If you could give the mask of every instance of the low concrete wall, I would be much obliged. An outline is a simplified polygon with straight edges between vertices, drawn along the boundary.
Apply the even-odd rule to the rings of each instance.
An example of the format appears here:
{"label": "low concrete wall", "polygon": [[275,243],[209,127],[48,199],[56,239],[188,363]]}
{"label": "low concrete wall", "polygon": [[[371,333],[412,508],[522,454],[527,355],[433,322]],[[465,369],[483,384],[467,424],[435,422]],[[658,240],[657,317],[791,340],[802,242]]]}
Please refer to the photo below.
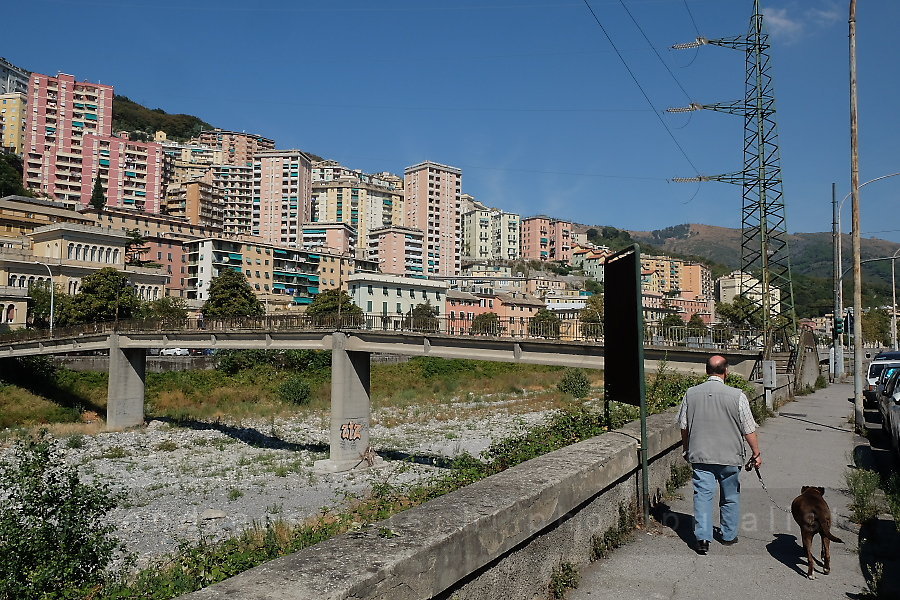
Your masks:
{"label": "low concrete wall", "polygon": [[[363,531],[341,535],[297,553],[267,563],[221,583],[182,598],[193,600],[240,598],[246,600],[280,599],[305,600],[355,599],[402,600],[441,598],[467,599],[524,598],[545,598],[553,570],[565,561],[581,567],[589,562],[593,539],[618,523],[619,507],[634,503],[640,488],[638,444],[640,423],[631,423],[622,428],[548,454],[394,516]],[[674,411],[648,418],[651,491],[656,498],[663,493],[673,465],[680,461],[680,432],[674,424]],[[378,536],[383,531],[393,532],[391,536]]]}
{"label": "low concrete wall", "polygon": [[[157,373],[174,371],[201,370],[215,369],[217,360],[212,356],[146,356],[146,373]],[[109,356],[74,356],[56,355],[51,358],[55,364],[61,367],[77,371],[92,371],[109,372]]]}

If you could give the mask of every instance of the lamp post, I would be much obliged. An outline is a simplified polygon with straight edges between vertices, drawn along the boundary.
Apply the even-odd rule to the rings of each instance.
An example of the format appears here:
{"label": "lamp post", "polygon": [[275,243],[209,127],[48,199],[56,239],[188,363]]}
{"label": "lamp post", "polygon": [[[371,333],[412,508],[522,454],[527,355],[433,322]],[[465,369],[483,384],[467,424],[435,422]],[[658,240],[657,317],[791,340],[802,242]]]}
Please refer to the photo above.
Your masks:
{"label": "lamp post", "polygon": [[50,293],[51,297],[49,322],[50,330],[50,336],[53,337],[54,323],[55,297],[55,287],[51,270],[48,264],[40,261],[35,261],[36,264],[42,265],[48,270]]}

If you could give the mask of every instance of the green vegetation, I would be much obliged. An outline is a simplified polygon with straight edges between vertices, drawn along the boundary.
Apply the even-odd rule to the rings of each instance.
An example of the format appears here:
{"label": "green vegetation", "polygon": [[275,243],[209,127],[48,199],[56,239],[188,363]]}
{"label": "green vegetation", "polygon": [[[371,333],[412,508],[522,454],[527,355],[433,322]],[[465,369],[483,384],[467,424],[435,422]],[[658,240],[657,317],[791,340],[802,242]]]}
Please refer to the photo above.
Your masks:
{"label": "green vegetation", "polygon": [[878,473],[874,471],[862,468],[849,469],[845,474],[845,480],[853,499],[849,507],[852,513],[851,521],[862,524],[874,518],[878,512],[878,508],[875,493],[879,486],[880,480]]}
{"label": "green vegetation", "polygon": [[500,320],[499,315],[493,312],[487,312],[476,315],[471,324],[470,333],[477,335],[500,335],[501,331]]}
{"label": "green vegetation", "polygon": [[208,298],[201,309],[205,319],[223,319],[262,316],[265,311],[246,278],[239,268],[225,268],[221,270],[219,275],[211,280]]}
{"label": "green vegetation", "polygon": [[618,509],[619,514],[617,523],[602,534],[593,536],[592,541],[590,559],[594,561],[608,557],[613,550],[622,546],[628,539],[637,524],[637,507],[635,503],[627,505],[620,503]]}
{"label": "green vegetation", "polygon": [[309,385],[302,376],[293,376],[282,383],[278,390],[278,394],[284,402],[300,405],[304,405],[309,403],[311,390]]}
{"label": "green vegetation", "polygon": [[529,334],[533,336],[537,336],[549,338],[558,338],[560,334],[561,320],[555,313],[545,308],[540,308],[529,321]]}
{"label": "green vegetation", "polygon": [[557,386],[562,393],[570,395],[576,398],[584,398],[590,393],[591,387],[590,382],[582,369],[572,368],[566,370]]}
{"label": "green vegetation", "polygon": [[99,177],[97,177],[94,182],[92,193],[89,203],[92,207],[98,210],[102,210],[106,205],[106,195],[101,181]]}
{"label": "green vegetation", "polygon": [[76,325],[86,323],[100,322],[131,318],[142,304],[125,275],[113,268],[107,267],[84,277],[79,290],[73,297],[64,296],[61,298],[71,298],[57,306],[58,325]]}
{"label": "green vegetation", "polygon": [[580,577],[577,569],[574,564],[566,562],[561,562],[558,567],[554,568],[549,585],[549,594],[551,599],[562,599],[568,589],[574,589],[578,587]]}
{"label": "green vegetation", "polygon": [[176,322],[185,320],[188,316],[188,311],[186,302],[183,298],[171,296],[165,296],[152,301],[141,306],[138,312],[139,317],[147,319],[157,319]]}
{"label": "green vegetation", "polygon": [[203,130],[213,129],[212,125],[194,116],[183,114],[169,114],[159,108],[151,110],[139,104],[124,96],[116,95],[113,102],[113,131],[121,131],[138,132],[144,134],[134,137],[145,141],[152,138],[156,131],[164,131],[169,139],[177,141],[186,141],[197,135]]}
{"label": "green vegetation", "polygon": [[0,198],[11,195],[16,195],[30,197],[34,195],[23,187],[23,168],[22,161],[17,155],[0,152]]}
{"label": "green vegetation", "polygon": [[344,291],[340,289],[330,289],[323,291],[314,297],[313,301],[307,309],[306,314],[313,316],[336,316],[339,312],[341,315],[354,316],[361,316],[363,313],[362,309],[354,304],[351,297]]}
{"label": "green vegetation", "polygon": [[100,483],[85,484],[80,479],[76,467],[66,465],[52,439],[43,431],[33,437],[24,437],[17,440],[12,459],[0,462],[0,488],[6,493],[0,497],[0,591],[0,598],[24,600],[37,599],[78,599],[90,597],[109,580],[108,568],[122,548],[113,535],[114,527],[104,523],[104,516],[117,505],[120,498],[111,492],[108,486]]}

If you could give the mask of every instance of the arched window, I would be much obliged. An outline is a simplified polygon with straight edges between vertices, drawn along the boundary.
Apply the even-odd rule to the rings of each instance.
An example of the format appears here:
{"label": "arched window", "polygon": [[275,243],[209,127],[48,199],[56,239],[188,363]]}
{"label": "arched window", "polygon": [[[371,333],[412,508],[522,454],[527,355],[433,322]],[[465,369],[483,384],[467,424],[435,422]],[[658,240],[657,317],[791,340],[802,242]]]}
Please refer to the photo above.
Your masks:
{"label": "arched window", "polygon": [[15,275],[10,275],[8,281],[8,285],[11,287],[15,287],[17,284],[17,276]]}
{"label": "arched window", "polygon": [[119,261],[119,249],[114,249],[113,254],[113,263],[117,264]]}
{"label": "arched window", "polygon": [[11,304],[7,306],[5,313],[5,319],[6,323],[12,323],[15,321],[16,311],[15,305]]}
{"label": "arched window", "polygon": [[82,260],[82,251],[83,249],[81,244],[76,245],[75,255],[75,259],[78,260]]}
{"label": "arched window", "polygon": [[72,244],[68,244],[67,247],[67,256],[68,260],[73,258],[74,250],[74,245]]}
{"label": "arched window", "polygon": [[98,247],[95,246],[91,247],[90,258],[91,262],[96,262],[97,260],[97,248]]}
{"label": "arched window", "polygon": [[28,283],[27,287],[30,288],[35,284],[35,278],[34,276],[30,276],[27,283]]}
{"label": "arched window", "polygon": [[107,247],[105,251],[105,258],[104,262],[108,264],[110,263],[111,256],[112,252],[111,248]]}
{"label": "arched window", "polygon": [[154,288],[153,291],[153,300],[157,300],[159,297],[159,288]]}

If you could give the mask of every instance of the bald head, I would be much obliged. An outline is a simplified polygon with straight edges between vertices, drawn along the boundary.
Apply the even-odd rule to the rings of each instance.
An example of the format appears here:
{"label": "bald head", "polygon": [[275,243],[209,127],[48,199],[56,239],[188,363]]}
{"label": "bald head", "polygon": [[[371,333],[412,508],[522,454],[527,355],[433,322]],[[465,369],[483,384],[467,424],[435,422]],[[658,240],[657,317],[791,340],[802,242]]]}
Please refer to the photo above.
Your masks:
{"label": "bald head", "polygon": [[706,365],[706,373],[709,375],[716,375],[724,378],[727,372],[728,363],[726,357],[719,355],[714,355],[709,358]]}

